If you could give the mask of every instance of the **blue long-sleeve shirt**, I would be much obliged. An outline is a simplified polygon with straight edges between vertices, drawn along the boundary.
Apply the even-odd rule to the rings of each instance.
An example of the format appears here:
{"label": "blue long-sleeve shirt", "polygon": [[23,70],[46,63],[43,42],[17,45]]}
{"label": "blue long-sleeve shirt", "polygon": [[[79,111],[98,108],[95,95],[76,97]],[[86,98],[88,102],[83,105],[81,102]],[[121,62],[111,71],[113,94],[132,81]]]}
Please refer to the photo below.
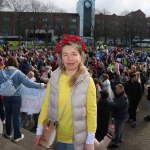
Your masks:
{"label": "blue long-sleeve shirt", "polygon": [[[38,83],[30,81],[28,77],[22,72],[19,70],[18,71],[12,79],[13,81],[13,83],[17,90],[15,94],[12,96],[19,96],[21,95],[21,91],[22,87],[21,85],[23,85],[29,88],[34,88],[38,89],[43,88],[41,83]],[[7,67],[9,68],[4,70],[6,74],[6,76],[11,76],[12,74],[16,69],[17,68],[10,66],[12,67]],[[1,85],[4,81],[4,77],[1,69],[0,72],[0,83]]]}

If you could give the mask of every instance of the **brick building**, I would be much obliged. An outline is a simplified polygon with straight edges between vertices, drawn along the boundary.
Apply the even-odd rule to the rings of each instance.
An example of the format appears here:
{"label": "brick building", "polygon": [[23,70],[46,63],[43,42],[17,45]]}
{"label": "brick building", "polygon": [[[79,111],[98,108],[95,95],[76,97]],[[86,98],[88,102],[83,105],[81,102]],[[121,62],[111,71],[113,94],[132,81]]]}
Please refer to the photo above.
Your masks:
{"label": "brick building", "polygon": [[[68,34],[73,34],[80,35],[80,17],[78,13],[60,13],[30,12],[0,12],[0,33],[5,36],[8,35],[19,35],[25,38],[31,38],[35,37],[42,40],[47,38],[47,42],[51,42],[56,39],[59,39],[61,35],[65,33]],[[126,43],[126,44],[136,38],[142,39],[146,38],[150,38],[150,17],[146,18],[145,14],[140,10],[138,10],[123,16],[119,16],[115,14],[111,15],[105,15],[101,13],[100,14],[96,14],[94,18],[95,20],[94,32],[93,35],[96,41],[102,38],[103,38],[106,43],[108,43],[110,38],[111,39],[116,43],[118,38],[119,39],[121,43]]]}
{"label": "brick building", "polygon": [[31,12],[16,12],[18,13],[12,12],[0,12],[0,33],[5,36],[8,35],[18,35],[27,38],[31,38],[35,37],[41,39],[41,40],[46,38],[46,37],[51,40],[50,42],[53,40],[54,40],[56,36],[58,39],[61,35],[65,33],[70,34],[75,34],[79,35],[79,16],[78,14],[68,13],[43,13],[35,12],[37,13]]}
{"label": "brick building", "polygon": [[145,14],[140,10],[136,10],[138,11],[135,11],[123,16],[117,16],[116,14],[110,15],[105,15],[101,13],[101,14],[96,15],[95,24],[95,38],[97,39],[101,37],[102,38],[104,38],[105,42],[109,39],[111,39],[115,42],[118,38],[120,41],[120,43],[126,43],[133,41],[133,39],[139,39],[150,38],[150,18],[146,18]]}

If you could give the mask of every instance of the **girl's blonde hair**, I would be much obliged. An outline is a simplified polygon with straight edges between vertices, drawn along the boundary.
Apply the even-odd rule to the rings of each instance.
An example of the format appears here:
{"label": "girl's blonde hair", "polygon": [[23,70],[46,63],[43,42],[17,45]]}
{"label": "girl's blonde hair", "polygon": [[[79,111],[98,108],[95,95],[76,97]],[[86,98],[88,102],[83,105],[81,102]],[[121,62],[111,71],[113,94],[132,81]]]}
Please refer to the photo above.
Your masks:
{"label": "girl's blonde hair", "polygon": [[[83,56],[82,51],[80,47],[76,44],[72,42],[67,42],[69,43],[65,43],[61,48],[60,58],[60,62],[59,65],[62,72],[65,72],[66,70],[66,69],[63,63],[62,58],[62,49],[66,46],[71,46],[76,49],[79,53],[82,58]],[[81,61],[78,67],[78,69],[76,73],[70,78],[69,82],[69,86],[72,87],[75,83],[80,75],[85,73],[87,70],[82,61]]]}

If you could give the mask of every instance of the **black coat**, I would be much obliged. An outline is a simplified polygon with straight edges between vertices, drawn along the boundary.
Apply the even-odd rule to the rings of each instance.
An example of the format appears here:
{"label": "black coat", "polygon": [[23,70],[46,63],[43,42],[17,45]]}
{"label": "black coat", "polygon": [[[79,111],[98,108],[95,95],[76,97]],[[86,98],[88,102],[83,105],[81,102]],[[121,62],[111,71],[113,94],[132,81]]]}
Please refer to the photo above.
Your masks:
{"label": "black coat", "polygon": [[137,103],[141,100],[142,94],[142,88],[140,83],[136,81],[133,83],[132,84],[131,80],[130,80],[126,82],[124,86],[126,94],[127,94],[128,98],[130,103]]}
{"label": "black coat", "polygon": [[105,99],[101,99],[97,104],[97,125],[96,138],[100,141],[102,140],[107,133],[108,129],[109,120],[110,114],[110,107],[107,101],[109,100]]}
{"label": "black coat", "polygon": [[128,99],[125,93],[121,93],[120,95],[116,96],[115,96],[114,100],[109,102],[110,104],[111,109],[112,113],[112,117],[115,119],[125,119],[127,117],[128,113]]}
{"label": "black coat", "polygon": [[149,100],[150,102],[150,87],[148,87],[148,89],[147,100]]}

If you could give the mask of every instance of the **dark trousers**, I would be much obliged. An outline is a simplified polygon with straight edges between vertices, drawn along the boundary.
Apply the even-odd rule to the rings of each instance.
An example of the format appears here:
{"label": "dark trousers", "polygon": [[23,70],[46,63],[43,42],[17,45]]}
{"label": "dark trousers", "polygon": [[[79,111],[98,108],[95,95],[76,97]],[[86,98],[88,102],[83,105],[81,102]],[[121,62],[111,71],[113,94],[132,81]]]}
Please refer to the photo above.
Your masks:
{"label": "dark trousers", "polygon": [[134,102],[134,104],[132,103],[131,105],[129,102],[128,114],[129,112],[129,119],[133,121],[134,122],[136,122],[136,112],[139,102]]}
{"label": "dark trousers", "polygon": [[114,118],[115,132],[115,138],[113,140],[114,143],[118,145],[120,140],[121,140],[123,128],[125,120],[126,119],[116,119]]}
{"label": "dark trousers", "polygon": [[109,122],[109,118],[107,119],[106,117],[106,120],[99,120],[98,118],[97,126],[96,135],[95,133],[96,139],[100,142],[102,140],[103,140],[107,133],[108,129]]}
{"label": "dark trousers", "polygon": [[5,114],[3,102],[3,99],[0,99],[0,118],[3,122],[5,119]]}
{"label": "dark trousers", "polygon": [[7,135],[11,135],[14,128],[14,139],[20,138],[21,137],[20,126],[20,115],[21,101],[21,97],[19,96],[12,96],[10,97],[4,97],[4,105],[6,113],[6,133]]}
{"label": "dark trousers", "polygon": [[34,114],[33,117],[34,117],[34,121],[35,123],[33,128],[36,129],[37,127],[38,122],[39,112],[38,114]]}
{"label": "dark trousers", "polygon": [[97,140],[99,141],[103,140],[107,133],[108,129],[109,121],[110,113],[110,109],[109,105],[104,101],[106,100],[102,100],[98,102],[97,105],[97,126],[96,135],[95,135]]}

